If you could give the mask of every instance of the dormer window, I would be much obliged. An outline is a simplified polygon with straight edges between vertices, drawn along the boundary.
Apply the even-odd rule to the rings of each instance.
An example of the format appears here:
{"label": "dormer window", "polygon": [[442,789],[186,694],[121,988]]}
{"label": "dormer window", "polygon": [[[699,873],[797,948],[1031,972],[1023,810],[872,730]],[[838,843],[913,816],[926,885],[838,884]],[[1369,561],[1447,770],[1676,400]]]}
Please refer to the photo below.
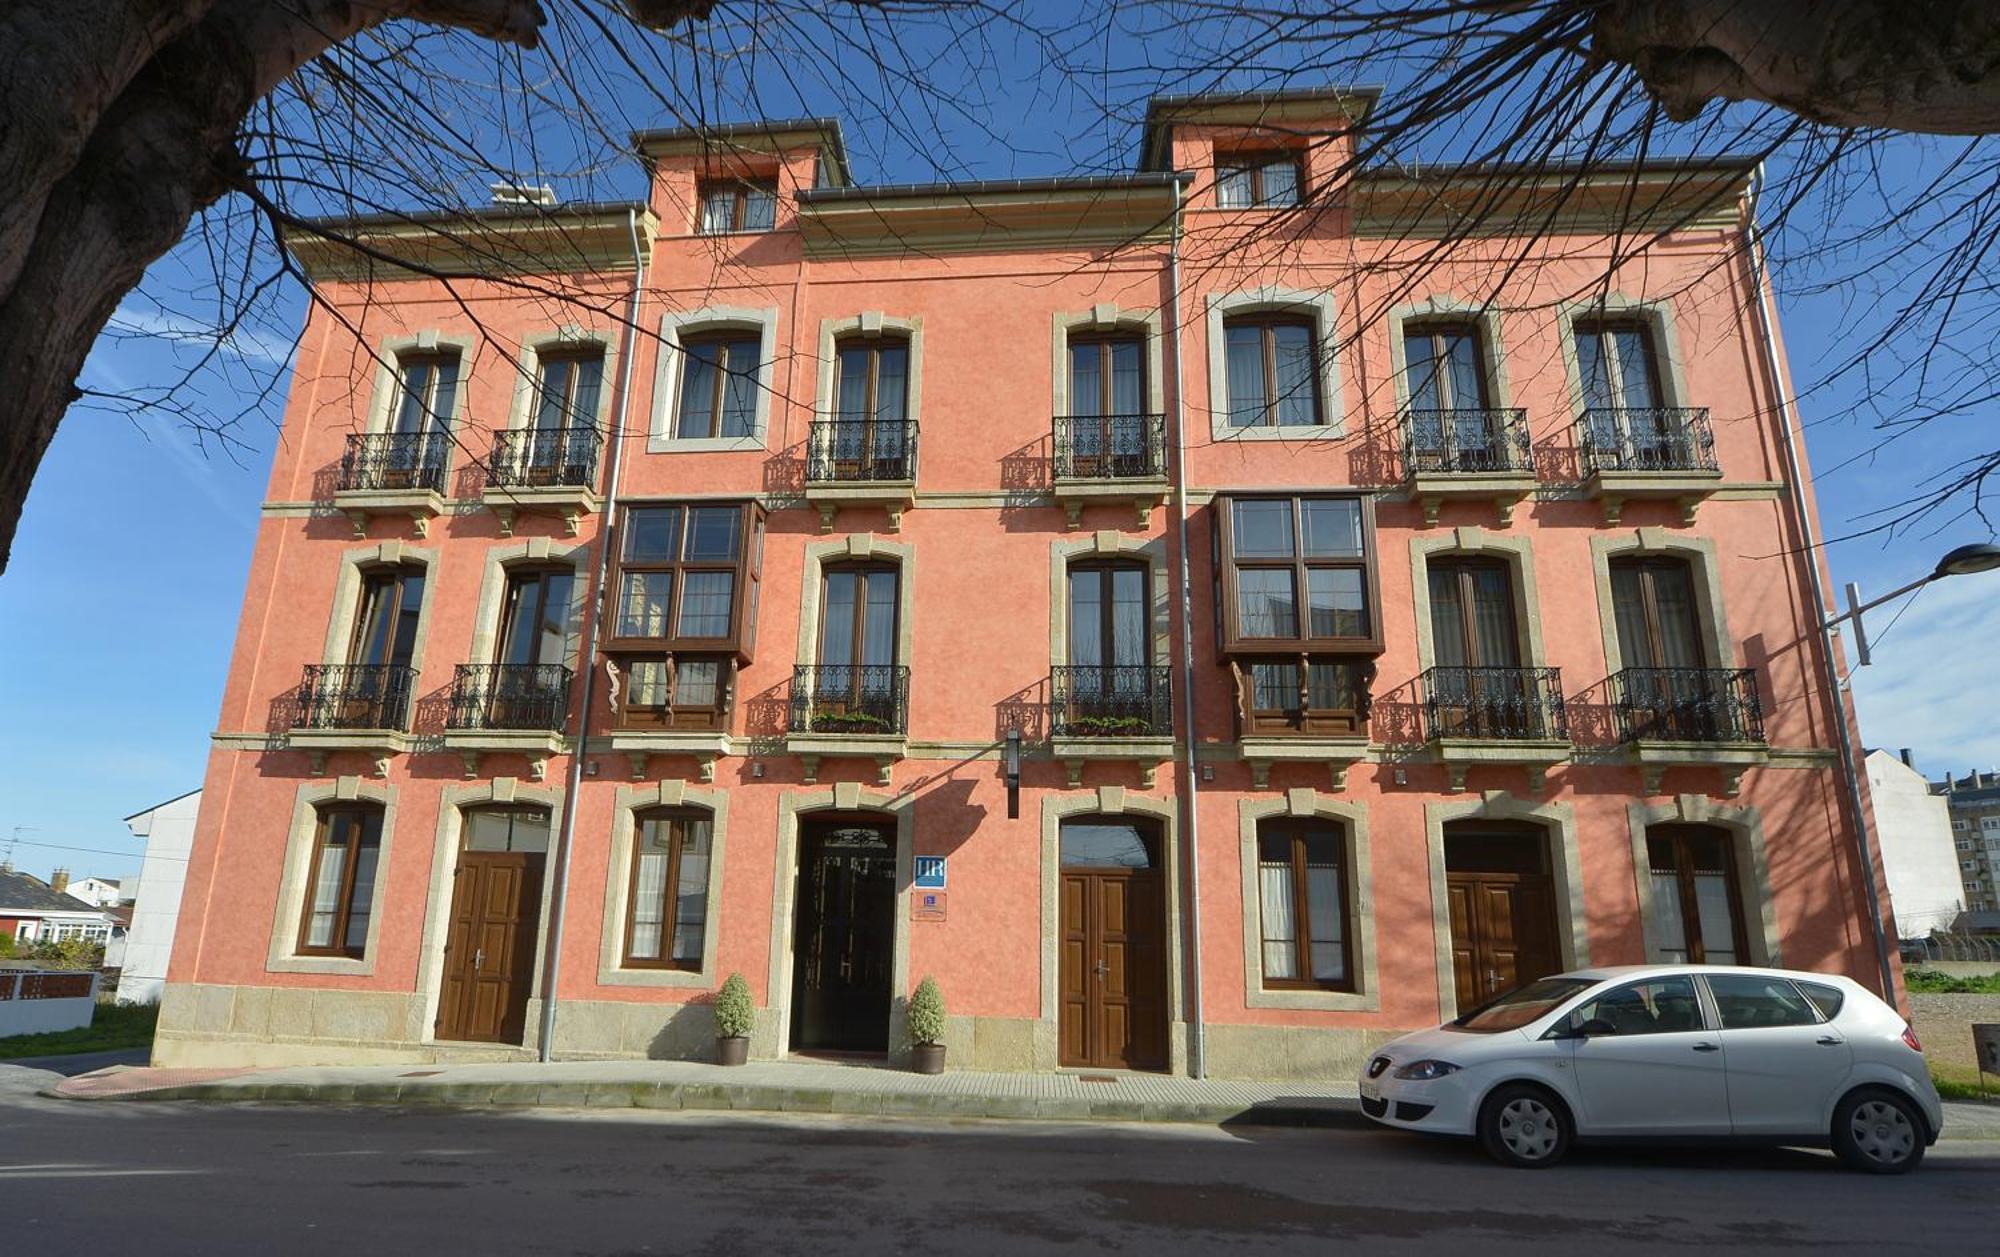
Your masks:
{"label": "dormer window", "polygon": [[1216,161],[1217,204],[1222,208],[1280,207],[1299,205],[1302,180],[1301,164],[1296,154],[1265,152],[1255,153],[1218,153]]}
{"label": "dormer window", "polygon": [[774,225],[777,194],[774,180],[725,179],[704,182],[701,191],[701,214],[699,228],[701,234],[771,231]]}

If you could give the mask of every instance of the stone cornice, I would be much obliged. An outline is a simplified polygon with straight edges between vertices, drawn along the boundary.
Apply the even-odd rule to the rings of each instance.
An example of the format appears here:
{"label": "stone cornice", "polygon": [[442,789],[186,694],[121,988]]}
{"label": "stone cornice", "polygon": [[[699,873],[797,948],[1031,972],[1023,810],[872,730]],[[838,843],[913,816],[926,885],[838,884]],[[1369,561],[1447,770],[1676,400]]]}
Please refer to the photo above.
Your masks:
{"label": "stone cornice", "polygon": [[407,279],[432,275],[549,274],[591,275],[631,271],[634,267],[631,215],[637,212],[641,242],[651,242],[659,226],[656,215],[634,203],[471,211],[449,214],[378,215],[351,219],[329,219],[285,230],[283,244],[313,282]]}
{"label": "stone cornice", "polygon": [[1561,233],[1733,230],[1743,225],[1743,201],[1754,166],[1745,160],[1717,160],[1578,168],[1496,165],[1419,167],[1402,170],[1375,169],[1361,172],[1346,190],[1356,236],[1421,238],[1531,236]]}

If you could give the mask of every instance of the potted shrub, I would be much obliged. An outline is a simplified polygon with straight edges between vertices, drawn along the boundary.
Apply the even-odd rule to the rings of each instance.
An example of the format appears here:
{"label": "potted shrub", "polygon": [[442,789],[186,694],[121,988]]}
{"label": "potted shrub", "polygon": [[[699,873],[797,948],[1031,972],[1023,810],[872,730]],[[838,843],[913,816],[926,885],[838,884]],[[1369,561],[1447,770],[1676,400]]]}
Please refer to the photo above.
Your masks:
{"label": "potted shrub", "polygon": [[925,976],[909,999],[907,1014],[907,1028],[912,1047],[912,1067],[916,1073],[941,1074],[944,1067],[946,1050],[942,1040],[945,1032],[945,1007],[940,990],[934,978]]}
{"label": "potted shrub", "polygon": [[731,973],[724,981],[714,1001],[714,1013],[717,1035],[717,1056],[719,1064],[737,1067],[746,1063],[750,1036],[755,1022],[755,1008],[746,980],[738,973]]}

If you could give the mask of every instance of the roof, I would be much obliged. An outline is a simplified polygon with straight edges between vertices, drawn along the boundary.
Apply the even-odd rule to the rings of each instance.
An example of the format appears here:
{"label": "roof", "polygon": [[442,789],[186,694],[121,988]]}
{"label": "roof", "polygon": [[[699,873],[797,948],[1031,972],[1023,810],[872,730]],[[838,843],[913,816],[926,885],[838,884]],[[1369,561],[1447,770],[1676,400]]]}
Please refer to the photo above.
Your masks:
{"label": "roof", "polygon": [[99,911],[96,907],[71,895],[56,892],[38,878],[15,870],[0,870],[0,912],[22,912],[37,913],[60,912],[95,913]]}
{"label": "roof", "polygon": [[193,789],[159,802],[122,818],[125,823],[131,821],[179,801],[200,793],[203,787],[198,786]]}
{"label": "roof", "polygon": [[642,154],[653,155],[710,148],[726,148],[741,151],[763,152],[815,141],[832,168],[822,172],[832,186],[846,186],[854,182],[839,118],[823,116],[776,120],[732,122],[639,131],[632,133],[631,142]]}
{"label": "roof", "polygon": [[418,275],[479,275],[505,272],[588,275],[635,268],[632,226],[635,219],[648,239],[657,225],[649,207],[638,201],[572,202],[556,206],[500,205],[315,218],[284,229],[281,242],[312,281],[391,278]]}
{"label": "roof", "polygon": [[796,194],[799,202],[811,204],[948,196],[977,197],[1018,193],[1104,191],[1138,188],[1162,188],[1193,181],[1191,173],[1145,171],[1112,175],[1070,176],[959,182],[914,183],[803,189]]}
{"label": "roof", "polygon": [[1249,126],[1281,132],[1294,129],[1283,124],[1324,121],[1336,112],[1346,114],[1349,124],[1357,127],[1367,119],[1383,90],[1376,86],[1328,86],[1319,88],[1157,95],[1149,101],[1142,136],[1138,167],[1144,171],[1165,170],[1170,164],[1169,133],[1176,123]]}

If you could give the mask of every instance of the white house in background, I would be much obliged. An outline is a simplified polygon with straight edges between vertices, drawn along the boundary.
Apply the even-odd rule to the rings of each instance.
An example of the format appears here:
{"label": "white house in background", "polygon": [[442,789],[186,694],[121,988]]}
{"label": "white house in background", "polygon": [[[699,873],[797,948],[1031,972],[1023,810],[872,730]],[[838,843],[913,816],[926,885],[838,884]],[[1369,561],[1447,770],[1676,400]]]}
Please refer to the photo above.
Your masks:
{"label": "white house in background", "polygon": [[0,932],[22,943],[49,942],[78,938],[108,943],[113,925],[105,912],[66,893],[67,873],[58,869],[47,883],[29,874],[0,865]]}
{"label": "white house in background", "polygon": [[164,984],[178,922],[182,892],[192,847],[201,791],[195,790],[124,818],[133,835],[146,840],[146,851],[125,943],[124,964],[117,995],[119,1003],[157,1003]]}
{"label": "white house in background", "polygon": [[1948,929],[1966,905],[1947,800],[1932,793],[1929,781],[1910,764],[1908,749],[1899,756],[1880,749],[1868,752],[1865,760],[1874,822],[1899,939],[1925,938],[1935,929]]}
{"label": "white house in background", "polygon": [[68,894],[100,908],[114,908],[125,899],[120,880],[99,878],[94,876],[70,880],[67,887]]}

